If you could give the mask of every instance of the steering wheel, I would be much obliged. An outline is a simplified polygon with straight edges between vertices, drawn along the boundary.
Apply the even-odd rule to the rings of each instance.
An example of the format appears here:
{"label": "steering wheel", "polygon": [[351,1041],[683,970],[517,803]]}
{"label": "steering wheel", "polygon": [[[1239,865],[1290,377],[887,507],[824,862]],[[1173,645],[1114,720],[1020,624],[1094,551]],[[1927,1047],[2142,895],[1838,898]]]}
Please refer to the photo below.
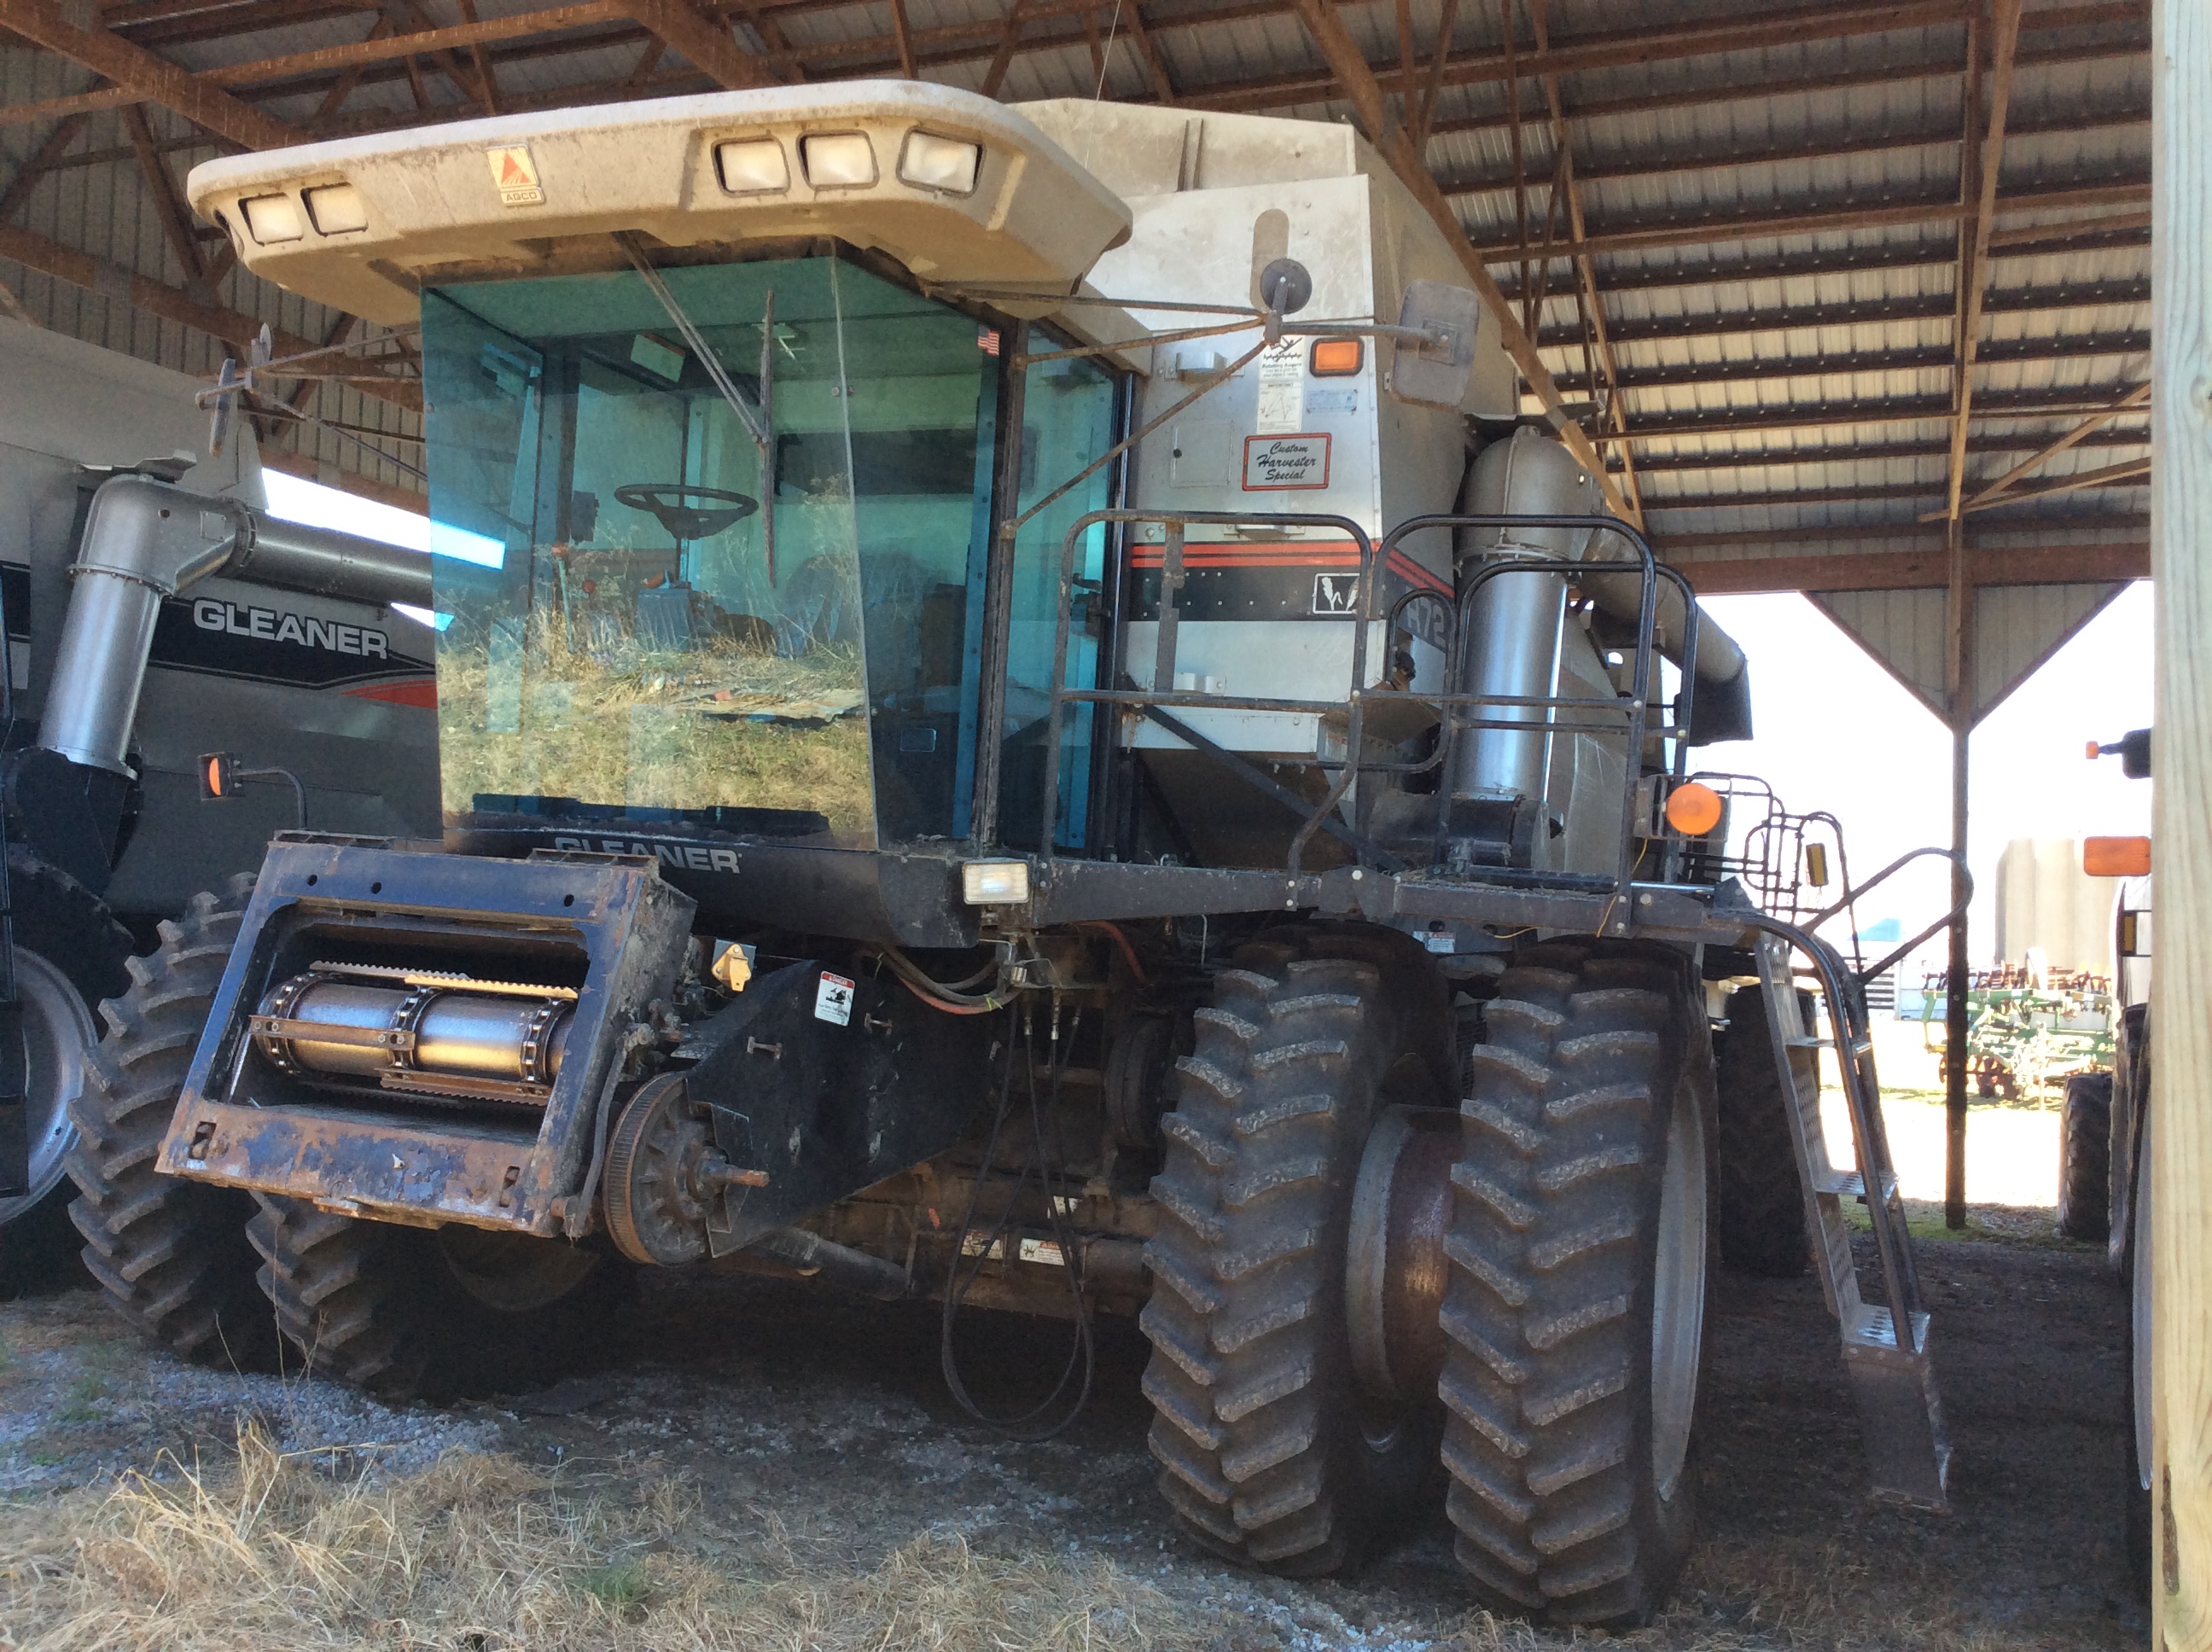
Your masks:
{"label": "steering wheel", "polygon": [[[735,491],[683,484],[634,484],[617,487],[613,496],[623,505],[651,514],[678,542],[700,540],[718,534],[759,509],[757,499]],[[711,501],[703,507],[688,501]]]}

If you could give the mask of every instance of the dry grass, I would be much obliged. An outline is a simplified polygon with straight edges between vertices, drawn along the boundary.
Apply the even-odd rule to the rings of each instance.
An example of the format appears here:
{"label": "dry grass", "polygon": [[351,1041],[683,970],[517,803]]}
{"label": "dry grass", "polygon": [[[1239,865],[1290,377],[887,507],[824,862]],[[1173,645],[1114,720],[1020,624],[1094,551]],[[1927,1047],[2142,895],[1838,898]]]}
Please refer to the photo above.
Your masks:
{"label": "dry grass", "polygon": [[499,715],[491,715],[486,658],[449,649],[440,663],[441,764],[447,810],[466,811],[477,793],[569,796],[596,803],[676,808],[726,806],[819,811],[836,833],[872,841],[873,822],[867,732],[858,652],[823,646],[796,659],[726,640],[688,653],[650,653],[625,638],[603,658],[555,642],[533,646],[521,664],[520,690]]}
{"label": "dry grass", "polygon": [[1204,1643],[1163,1596],[1102,1560],[994,1559],[955,1539],[917,1538],[865,1571],[789,1535],[774,1516],[755,1510],[708,1510],[680,1479],[582,1492],[504,1458],[453,1455],[426,1473],[380,1483],[344,1482],[321,1470],[332,1458],[281,1453],[251,1424],[240,1428],[234,1457],[216,1467],[167,1463],[164,1477],[131,1475],[108,1491],[88,1491],[0,1513],[0,1647],[58,1652],[375,1647],[490,1652],[515,1649],[755,1649],[809,1652],[1181,1652]]}

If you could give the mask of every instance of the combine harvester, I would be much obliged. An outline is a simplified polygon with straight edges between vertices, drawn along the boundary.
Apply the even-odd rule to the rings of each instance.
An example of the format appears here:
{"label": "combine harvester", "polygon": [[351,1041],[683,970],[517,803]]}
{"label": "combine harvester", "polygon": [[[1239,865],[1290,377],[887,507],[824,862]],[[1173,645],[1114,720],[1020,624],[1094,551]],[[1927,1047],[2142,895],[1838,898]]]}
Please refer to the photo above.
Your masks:
{"label": "combine harvester", "polygon": [[[96,1006],[131,986],[131,954],[174,926],[185,950],[221,957],[235,922],[197,893],[258,869],[272,829],[302,823],[350,831],[421,831],[437,821],[431,631],[384,605],[395,598],[428,602],[428,558],[270,519],[250,427],[214,454],[196,380],[36,327],[0,319],[0,518],[9,527],[0,550],[6,853],[0,979],[0,1047],[21,1042],[1,1062],[0,1289],[33,1288],[60,1278],[74,1244],[67,1168],[78,1138],[67,1114],[100,1034]],[[239,1199],[158,1180],[149,1163],[167,1116],[117,1096],[76,1161],[87,1263],[143,1327],[181,1351],[214,1352],[223,1342],[208,1317],[175,1318],[165,1304],[178,1254],[235,1242]],[[211,811],[200,803],[199,755],[213,747],[279,781],[247,803]],[[250,1297],[237,1297],[228,1332],[233,1356],[272,1342]],[[173,1086],[186,1050],[155,1060]],[[173,1045],[197,1029],[170,1026]]]}
{"label": "combine harvester", "polygon": [[[1244,1564],[1306,1576],[1374,1548],[1445,1467],[1461,1558],[1486,1601],[1571,1623],[1631,1622],[1663,1597],[1690,1546],[1715,1131],[1711,993],[1758,981],[1813,1231],[1882,1495],[1940,1506],[1948,1458],[1858,996],[1837,955],[1725,879],[1722,799],[1686,780],[1689,747],[1747,732],[1743,660],[1556,439],[1519,417],[1511,371],[1449,246],[1367,147],[1345,126],[1068,101],[1011,108],[940,87],[861,82],[518,116],[210,161],[189,188],[254,272],[314,301],[421,334],[436,577],[444,843],[291,833],[273,844],[179,1091],[160,1165],[201,1187],[253,1192],[262,1285],[315,1370],[375,1389],[528,1379],[588,1333],[626,1266],[714,1263],[945,1303],[947,1340],[962,1303],[1066,1316],[1075,1341],[1062,1382],[1012,1428],[1046,1433],[1080,1400],[1095,1313],[1141,1315],[1163,1492],[1194,1541]],[[1826,995],[1852,1105],[1887,1309],[1862,1302],[1841,1211],[1862,1184],[1831,1161],[1804,1084],[1798,970]]]}

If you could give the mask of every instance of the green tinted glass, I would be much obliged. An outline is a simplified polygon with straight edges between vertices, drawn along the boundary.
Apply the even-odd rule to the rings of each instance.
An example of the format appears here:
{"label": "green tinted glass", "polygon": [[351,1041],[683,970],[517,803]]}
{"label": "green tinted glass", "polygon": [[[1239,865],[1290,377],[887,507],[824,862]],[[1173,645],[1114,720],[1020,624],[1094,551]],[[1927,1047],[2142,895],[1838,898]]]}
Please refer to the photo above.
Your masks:
{"label": "green tinted glass", "polygon": [[979,588],[998,371],[972,320],[830,258],[665,270],[665,302],[636,271],[467,285],[425,293],[424,345],[438,608],[450,615],[440,650],[442,762],[448,815],[516,812],[668,818],[853,846],[955,831],[959,729],[975,702],[969,594]]}

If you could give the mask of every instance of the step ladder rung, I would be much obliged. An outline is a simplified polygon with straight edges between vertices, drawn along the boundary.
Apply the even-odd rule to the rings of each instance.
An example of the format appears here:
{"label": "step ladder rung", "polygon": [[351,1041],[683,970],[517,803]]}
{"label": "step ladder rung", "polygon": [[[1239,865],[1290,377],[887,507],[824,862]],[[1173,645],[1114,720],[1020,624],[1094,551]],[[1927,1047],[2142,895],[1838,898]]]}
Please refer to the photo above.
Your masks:
{"label": "step ladder rung", "polygon": [[[1816,1036],[1788,1036],[1784,1041],[1790,1048],[1823,1050],[1831,1047],[1831,1040]],[[1872,1051],[1871,1039],[1857,1039],[1850,1042],[1847,1048],[1855,1055],[1863,1055]]]}
{"label": "step ladder rung", "polygon": [[[1818,1188],[1818,1192],[1856,1199],[1865,1197],[1866,1187],[1862,1173],[1855,1171],[1832,1170]],[[1881,1180],[1883,1197],[1886,1200],[1895,1196],[1899,1185],[1897,1175],[1892,1170],[1883,1172]]]}
{"label": "step ladder rung", "polygon": [[1897,1357],[1925,1359],[1928,1343],[1929,1315],[1923,1310],[1912,1315],[1916,1348],[1908,1357],[1898,1342],[1895,1322],[1888,1307],[1861,1303],[1842,1331],[1846,1346],[1888,1353]]}

